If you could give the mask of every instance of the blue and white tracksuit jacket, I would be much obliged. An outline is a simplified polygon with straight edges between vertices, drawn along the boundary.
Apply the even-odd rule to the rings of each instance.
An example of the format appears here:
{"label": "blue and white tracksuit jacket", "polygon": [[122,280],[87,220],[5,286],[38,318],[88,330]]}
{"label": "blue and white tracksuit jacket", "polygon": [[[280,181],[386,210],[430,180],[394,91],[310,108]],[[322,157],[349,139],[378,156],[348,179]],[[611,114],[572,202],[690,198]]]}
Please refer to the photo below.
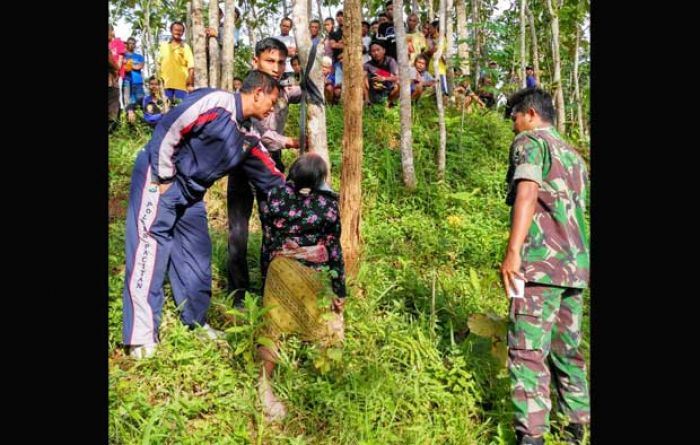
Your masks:
{"label": "blue and white tracksuit jacket", "polygon": [[[284,175],[275,168],[274,162],[257,138],[242,127],[243,119],[240,95],[209,88],[203,88],[194,91],[179,105],[163,116],[146,147],[138,154],[132,174],[126,229],[126,265],[123,298],[123,339],[125,345],[138,345],[158,342],[158,331],[164,299],[163,284],[167,272],[182,321],[187,325],[203,324],[211,296],[211,242],[208,231],[206,210],[202,199],[208,187],[237,167],[241,167],[257,188],[265,192],[275,186],[284,184]],[[158,184],[172,183],[164,193],[160,195]]]}

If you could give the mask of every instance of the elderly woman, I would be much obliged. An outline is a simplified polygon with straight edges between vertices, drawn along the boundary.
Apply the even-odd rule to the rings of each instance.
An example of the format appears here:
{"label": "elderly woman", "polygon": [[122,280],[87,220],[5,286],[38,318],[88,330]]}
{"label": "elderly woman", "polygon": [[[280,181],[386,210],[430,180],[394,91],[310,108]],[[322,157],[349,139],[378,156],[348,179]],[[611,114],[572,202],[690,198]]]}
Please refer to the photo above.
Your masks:
{"label": "elderly woman", "polygon": [[[263,226],[263,237],[261,267],[264,286],[264,304],[272,304],[274,309],[270,311],[271,336],[276,340],[283,333],[299,332],[305,339],[318,339],[336,334],[342,336],[342,315],[346,293],[343,257],[340,242],[341,227],[337,194],[330,190],[325,181],[329,171],[325,161],[316,154],[308,153],[300,157],[292,164],[285,184],[270,191],[266,202],[261,203],[260,209]],[[279,419],[287,413],[284,407],[273,394],[268,380],[274,369],[277,356],[276,348],[260,347],[258,352],[262,362],[260,381],[260,394],[265,413],[270,420]],[[319,272],[330,274],[330,286],[333,296],[331,308],[340,324],[329,330],[314,305],[325,292]]]}

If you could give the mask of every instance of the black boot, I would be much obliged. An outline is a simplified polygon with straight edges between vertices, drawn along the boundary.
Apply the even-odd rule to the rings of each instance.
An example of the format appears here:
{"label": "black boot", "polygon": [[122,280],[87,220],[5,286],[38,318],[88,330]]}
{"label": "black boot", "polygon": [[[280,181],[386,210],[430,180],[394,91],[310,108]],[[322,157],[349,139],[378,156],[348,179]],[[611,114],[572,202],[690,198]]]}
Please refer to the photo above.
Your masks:
{"label": "black boot", "polygon": [[567,444],[572,445],[577,445],[581,444],[583,439],[584,433],[584,425],[579,423],[569,423],[564,429],[564,438]]}
{"label": "black boot", "polygon": [[544,439],[542,436],[536,437],[525,435],[518,431],[516,433],[517,445],[544,445]]}

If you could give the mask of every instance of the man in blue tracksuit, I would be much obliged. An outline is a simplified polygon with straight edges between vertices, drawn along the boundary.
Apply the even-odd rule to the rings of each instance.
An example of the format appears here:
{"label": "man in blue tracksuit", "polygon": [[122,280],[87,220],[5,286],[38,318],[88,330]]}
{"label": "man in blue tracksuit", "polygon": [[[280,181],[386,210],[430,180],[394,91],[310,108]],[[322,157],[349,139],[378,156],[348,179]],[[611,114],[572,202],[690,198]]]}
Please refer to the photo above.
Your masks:
{"label": "man in blue tracksuit", "polygon": [[279,94],[278,81],[270,75],[255,70],[247,76],[239,93],[234,94],[220,90],[204,88],[193,91],[183,103],[163,116],[146,147],[138,154],[132,175],[126,230],[126,264],[123,300],[123,340],[134,357],[152,356],[158,341],[158,331],[164,299],[163,284],[166,272],[170,280],[176,304],[181,310],[180,319],[188,326],[204,325],[211,295],[211,242],[208,231],[206,210],[202,198],[212,184],[235,168],[241,168],[255,187],[264,192],[275,186],[284,184],[284,175],[275,168],[274,163],[255,135],[247,132],[244,125],[251,116],[261,120],[271,112]]}

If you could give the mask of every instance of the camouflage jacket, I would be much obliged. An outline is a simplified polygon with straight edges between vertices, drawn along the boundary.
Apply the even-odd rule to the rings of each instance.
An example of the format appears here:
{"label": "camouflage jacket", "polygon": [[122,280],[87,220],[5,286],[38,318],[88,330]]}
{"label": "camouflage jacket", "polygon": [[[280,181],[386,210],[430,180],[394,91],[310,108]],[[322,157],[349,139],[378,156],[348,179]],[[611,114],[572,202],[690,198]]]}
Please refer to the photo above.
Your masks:
{"label": "camouflage jacket", "polygon": [[585,163],[576,151],[565,142],[552,126],[519,133],[510,147],[509,166],[506,179],[509,188],[505,203],[511,206],[515,203],[516,182],[521,179],[531,180],[539,184],[538,197],[532,223],[521,251],[522,265],[526,281],[575,288],[587,288],[589,279],[589,250],[585,219],[588,175]]}

